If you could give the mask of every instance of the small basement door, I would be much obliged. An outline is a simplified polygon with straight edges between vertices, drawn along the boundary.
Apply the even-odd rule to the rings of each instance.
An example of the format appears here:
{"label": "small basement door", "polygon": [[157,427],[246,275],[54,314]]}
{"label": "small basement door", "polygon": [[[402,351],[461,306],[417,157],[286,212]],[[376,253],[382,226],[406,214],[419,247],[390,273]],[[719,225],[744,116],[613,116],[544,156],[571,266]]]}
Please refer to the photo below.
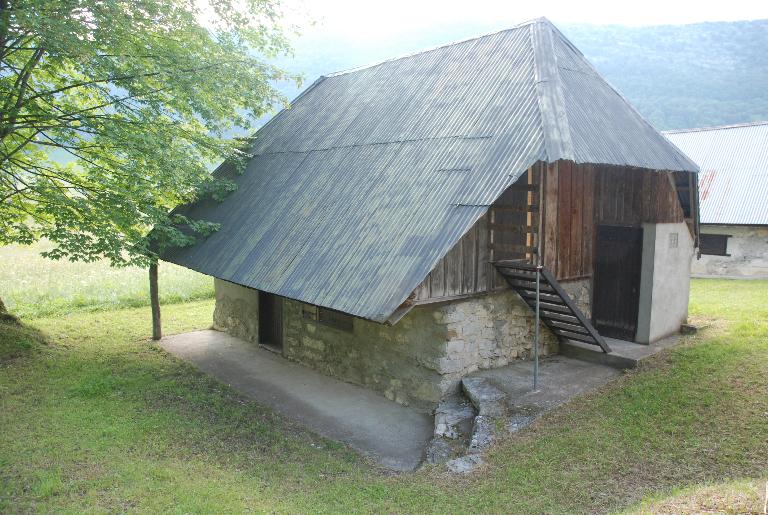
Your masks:
{"label": "small basement door", "polygon": [[639,227],[611,226],[602,225],[598,227],[595,258],[593,305],[593,324],[601,335],[629,341],[635,341],[638,322],[639,298],[642,259],[643,229]]}
{"label": "small basement door", "polygon": [[259,342],[261,344],[277,350],[282,350],[282,298],[266,292],[260,291],[258,300],[259,304],[259,318],[258,322]]}

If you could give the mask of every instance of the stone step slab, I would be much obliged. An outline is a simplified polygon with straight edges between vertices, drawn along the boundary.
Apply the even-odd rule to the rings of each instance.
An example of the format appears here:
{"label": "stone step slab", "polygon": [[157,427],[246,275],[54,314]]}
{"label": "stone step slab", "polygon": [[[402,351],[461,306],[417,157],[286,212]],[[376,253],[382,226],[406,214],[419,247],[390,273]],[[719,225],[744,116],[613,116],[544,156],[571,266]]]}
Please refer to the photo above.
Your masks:
{"label": "stone step slab", "polygon": [[507,394],[495,386],[487,379],[483,377],[471,377],[462,379],[462,386],[463,390],[474,406],[477,410],[479,415],[494,418],[506,416],[508,411],[506,400]]}
{"label": "stone step slab", "polygon": [[495,424],[496,418],[490,417],[483,415],[479,415],[475,418],[472,436],[468,449],[468,454],[479,454],[489,447],[495,439]]}
{"label": "stone step slab", "polygon": [[456,474],[468,474],[484,463],[482,457],[476,454],[472,454],[449,461],[446,465],[450,471]]}
{"label": "stone step slab", "polygon": [[466,450],[465,445],[463,441],[436,436],[430,442],[427,447],[425,461],[428,464],[437,464],[444,463],[450,460],[465,454]]}
{"label": "stone step slab", "polygon": [[435,423],[434,436],[452,439],[458,439],[467,436],[471,433],[472,422],[476,414],[475,410],[471,403],[459,396],[455,395],[441,400],[435,411]]}

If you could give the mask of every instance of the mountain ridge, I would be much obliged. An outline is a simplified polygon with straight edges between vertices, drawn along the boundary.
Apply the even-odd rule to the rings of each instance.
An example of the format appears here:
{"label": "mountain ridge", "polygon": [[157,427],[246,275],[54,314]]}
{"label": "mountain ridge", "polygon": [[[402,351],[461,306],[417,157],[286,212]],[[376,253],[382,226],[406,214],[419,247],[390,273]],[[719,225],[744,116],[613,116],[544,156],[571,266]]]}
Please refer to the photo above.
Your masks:
{"label": "mountain ridge", "polygon": [[[623,95],[659,130],[667,130],[768,120],[768,19],[732,22],[708,22],[684,25],[665,25],[636,27],[616,25],[556,24],[607,80]],[[506,28],[475,23],[440,26],[416,33],[401,34],[384,40],[356,41],[330,34],[317,34],[294,41],[294,57],[281,59],[277,64],[291,71],[303,73],[309,84],[320,76],[371,64]],[[281,84],[280,91],[291,99],[299,93],[298,88]]]}

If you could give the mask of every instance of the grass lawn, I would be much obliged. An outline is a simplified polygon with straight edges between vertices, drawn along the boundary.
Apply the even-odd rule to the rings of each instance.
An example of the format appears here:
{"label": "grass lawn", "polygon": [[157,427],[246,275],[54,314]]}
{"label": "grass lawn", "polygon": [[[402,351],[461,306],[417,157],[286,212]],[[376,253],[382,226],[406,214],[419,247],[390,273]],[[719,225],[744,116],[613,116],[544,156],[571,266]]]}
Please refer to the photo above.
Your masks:
{"label": "grass lawn", "polygon": [[[150,332],[149,310],[132,308],[26,320],[30,328],[0,327],[0,346],[10,346],[20,330],[27,343],[0,358],[0,512],[167,511],[182,513],[271,512],[466,512],[518,513],[643,512],[762,512],[765,483],[768,478],[768,281],[728,281],[694,280],[691,307],[693,322],[704,328],[679,347],[593,393],[547,415],[526,430],[501,442],[489,451],[486,466],[469,477],[450,476],[440,469],[426,468],[412,474],[391,474],[376,468],[346,448],[307,432],[170,356],[146,339]],[[208,327],[213,303],[208,300],[164,306],[164,329],[169,333]],[[37,331],[43,332],[48,343],[40,344]]]}
{"label": "grass lawn", "polygon": [[[149,304],[148,270],[135,267],[113,268],[105,261],[90,263],[74,263],[64,260],[57,261],[44,258],[39,253],[52,248],[52,244],[44,241],[31,246],[12,245],[0,247],[0,295],[9,310],[24,318],[37,317],[49,317],[68,314],[74,311],[86,311],[111,310],[124,307],[141,307]],[[213,280],[209,277],[170,263],[161,263],[159,267],[159,288],[162,302],[170,303],[213,298]]]}

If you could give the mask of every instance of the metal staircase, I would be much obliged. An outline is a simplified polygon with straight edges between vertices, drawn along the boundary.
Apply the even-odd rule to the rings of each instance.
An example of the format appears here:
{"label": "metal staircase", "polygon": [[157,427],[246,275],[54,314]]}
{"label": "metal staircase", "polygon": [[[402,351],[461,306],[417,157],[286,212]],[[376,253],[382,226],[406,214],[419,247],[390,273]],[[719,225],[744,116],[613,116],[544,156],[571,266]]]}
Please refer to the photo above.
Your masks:
{"label": "metal staircase", "polygon": [[[603,338],[563,289],[548,269],[540,267],[539,293],[539,311],[542,322],[555,334],[561,339],[575,341],[598,346],[605,353],[612,352]],[[536,310],[536,277],[537,267],[524,261],[512,260],[494,261],[494,266],[505,279],[511,288],[516,291],[531,309]]]}

